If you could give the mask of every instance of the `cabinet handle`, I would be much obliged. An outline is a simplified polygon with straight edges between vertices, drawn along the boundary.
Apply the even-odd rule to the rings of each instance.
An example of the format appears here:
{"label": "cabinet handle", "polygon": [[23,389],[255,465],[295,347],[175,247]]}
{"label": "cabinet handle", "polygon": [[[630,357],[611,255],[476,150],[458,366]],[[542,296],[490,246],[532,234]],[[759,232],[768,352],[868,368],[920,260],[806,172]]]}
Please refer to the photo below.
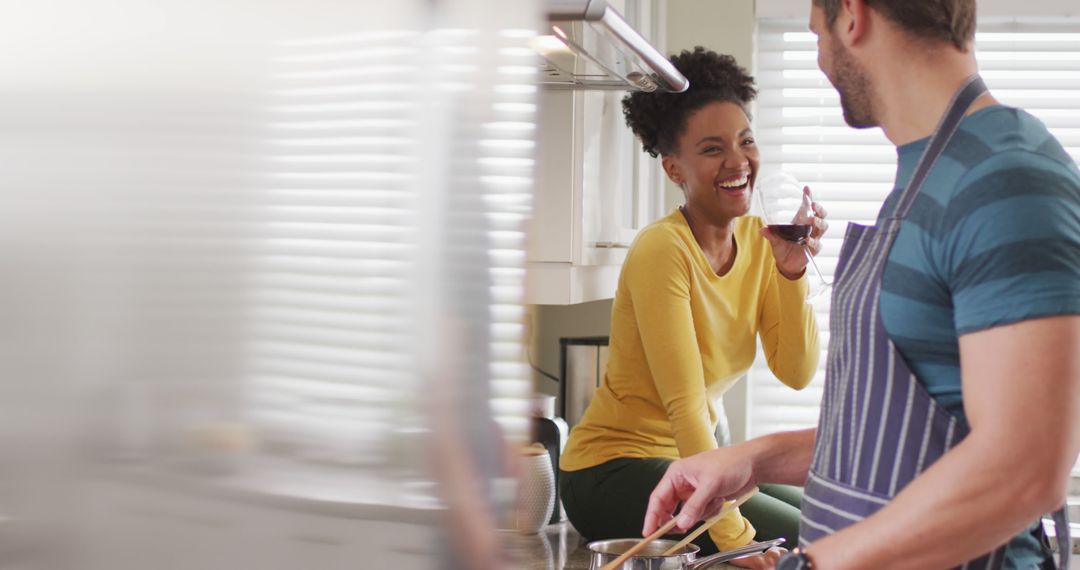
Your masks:
{"label": "cabinet handle", "polygon": [[301,534],[295,534],[289,538],[294,541],[312,544],[317,544],[327,546],[335,546],[343,544],[343,541],[337,538],[323,535]]}
{"label": "cabinet handle", "polygon": [[226,519],[210,516],[204,516],[194,515],[186,518],[186,522],[196,526],[210,528],[227,528],[233,526],[232,522]]}
{"label": "cabinet handle", "polygon": [[610,249],[621,248],[629,248],[629,244],[618,242],[596,242],[592,247],[599,248],[606,248]]}

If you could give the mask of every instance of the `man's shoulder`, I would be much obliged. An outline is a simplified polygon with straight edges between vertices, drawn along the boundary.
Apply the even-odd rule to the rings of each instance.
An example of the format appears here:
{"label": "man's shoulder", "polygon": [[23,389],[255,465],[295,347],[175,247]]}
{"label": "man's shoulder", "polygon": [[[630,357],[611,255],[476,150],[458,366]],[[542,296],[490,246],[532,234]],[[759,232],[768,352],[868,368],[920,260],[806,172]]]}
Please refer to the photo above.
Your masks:
{"label": "man's shoulder", "polygon": [[909,263],[913,266],[937,265],[938,270],[929,272],[943,278],[947,267],[958,261],[954,256],[957,244],[979,244],[970,250],[980,251],[1011,242],[1037,242],[1037,232],[1073,239],[1080,233],[1080,171],[1054,138],[1036,118],[1021,110],[1007,107],[995,107],[980,111],[973,122],[967,122],[950,143],[948,152],[935,167],[905,221],[905,227],[912,228],[898,245],[899,253],[891,259],[919,259]]}
{"label": "man's shoulder", "polygon": [[1060,206],[1073,207],[1080,198],[1080,174],[1074,161],[1039,119],[1020,109],[998,106],[980,112],[958,132],[945,153],[946,162],[941,169],[933,189],[941,230],[954,227],[958,219],[976,215],[983,208],[989,206],[1001,207],[1019,201],[1026,203],[1025,211],[1029,213]]}
{"label": "man's shoulder", "polygon": [[1076,176],[1076,165],[1073,159],[1040,119],[1021,109],[999,105],[978,111],[966,120],[944,152],[946,158],[958,163],[967,178],[1009,168],[1025,168],[1037,170],[1048,170]]}

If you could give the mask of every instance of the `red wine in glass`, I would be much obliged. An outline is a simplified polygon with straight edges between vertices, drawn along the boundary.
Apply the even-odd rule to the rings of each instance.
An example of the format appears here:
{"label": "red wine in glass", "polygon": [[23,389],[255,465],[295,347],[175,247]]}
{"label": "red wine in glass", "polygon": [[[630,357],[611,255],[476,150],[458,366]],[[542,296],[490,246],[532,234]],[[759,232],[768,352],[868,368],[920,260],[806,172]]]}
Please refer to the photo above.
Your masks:
{"label": "red wine in glass", "polygon": [[798,243],[804,243],[811,233],[812,225],[808,224],[769,224],[769,229],[776,235],[787,241]]}
{"label": "red wine in glass", "polygon": [[811,252],[807,246],[812,232],[812,225],[808,222],[813,219],[813,199],[808,190],[795,177],[783,172],[777,172],[758,179],[755,193],[762,208],[762,216],[766,224],[774,234],[789,242],[801,245],[809,264],[817,276],[819,285],[816,292],[812,293],[807,300],[812,304],[819,299],[827,299],[831,284],[824,279]]}

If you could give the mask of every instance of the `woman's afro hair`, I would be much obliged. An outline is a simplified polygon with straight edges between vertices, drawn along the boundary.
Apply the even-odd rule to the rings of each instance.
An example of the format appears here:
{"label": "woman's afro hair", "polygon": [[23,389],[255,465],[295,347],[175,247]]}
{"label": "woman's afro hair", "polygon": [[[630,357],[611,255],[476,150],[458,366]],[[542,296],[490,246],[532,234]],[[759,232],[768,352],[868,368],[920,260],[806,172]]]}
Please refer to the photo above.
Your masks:
{"label": "woman's afro hair", "polygon": [[722,55],[699,46],[690,51],[685,50],[671,57],[670,61],[691,82],[688,90],[682,93],[640,91],[631,93],[622,100],[623,110],[627,124],[641,141],[644,150],[653,156],[673,154],[677,149],[677,141],[686,126],[687,118],[693,113],[708,104],[717,101],[726,101],[738,104],[745,110],[748,104],[756,95],[752,77],[730,55]]}

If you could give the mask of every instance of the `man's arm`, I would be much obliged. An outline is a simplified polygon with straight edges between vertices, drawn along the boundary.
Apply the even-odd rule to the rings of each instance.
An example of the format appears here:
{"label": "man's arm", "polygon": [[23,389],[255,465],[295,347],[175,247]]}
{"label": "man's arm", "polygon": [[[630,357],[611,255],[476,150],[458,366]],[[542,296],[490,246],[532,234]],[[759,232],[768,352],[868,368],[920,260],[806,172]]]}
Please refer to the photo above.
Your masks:
{"label": "man's arm", "polygon": [[806,551],[818,569],[837,570],[863,568],[918,569],[951,567],[977,557],[1008,541],[1039,517],[1064,503],[1069,474],[1080,449],[1080,315],[1036,319],[962,335],[959,341],[965,409],[971,426],[971,434],[911,483],[895,499],[868,519],[814,543]]}
{"label": "man's arm", "polygon": [[693,527],[695,523],[716,513],[721,507],[724,500],[738,497],[756,485],[764,483],[803,485],[808,474],[816,429],[784,432],[762,437],[740,444],[703,453],[673,462],[651,495],[643,529],[643,537],[648,535],[670,520],[679,503],[684,503],[677,529],[684,532]]}

